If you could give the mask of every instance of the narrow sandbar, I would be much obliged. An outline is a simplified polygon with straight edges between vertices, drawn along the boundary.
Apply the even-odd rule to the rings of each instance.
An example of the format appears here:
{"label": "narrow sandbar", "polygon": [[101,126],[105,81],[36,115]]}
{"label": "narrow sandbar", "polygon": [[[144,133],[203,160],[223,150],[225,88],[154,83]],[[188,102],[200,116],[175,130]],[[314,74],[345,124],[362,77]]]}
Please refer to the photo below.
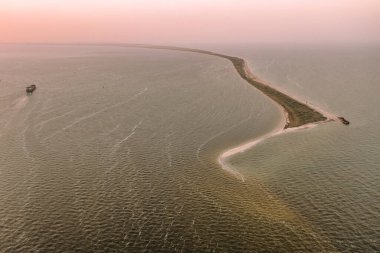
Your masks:
{"label": "narrow sandbar", "polygon": [[245,180],[244,176],[240,173],[230,168],[225,161],[227,158],[251,148],[264,140],[277,135],[299,129],[304,129],[313,127],[320,123],[335,120],[335,121],[339,120],[338,117],[318,109],[306,103],[304,103],[283,91],[277,89],[266,82],[258,78],[252,73],[246,60],[241,58],[217,53],[210,51],[180,47],[162,46],[135,44],[127,44],[126,47],[132,47],[181,51],[205,54],[223,58],[231,61],[234,67],[240,76],[250,84],[259,90],[272,100],[283,109],[284,117],[279,126],[267,134],[243,144],[225,151],[218,157],[218,161],[222,168],[228,171],[244,182]]}
{"label": "narrow sandbar", "polygon": [[244,59],[237,57],[226,55],[204,50],[195,49],[178,47],[132,44],[128,44],[127,47],[133,47],[157,49],[175,50],[178,51],[192,52],[216,56],[230,60],[241,77],[253,86],[259,90],[275,102],[285,110],[287,119],[284,128],[298,127],[310,123],[322,122],[331,119],[323,114],[318,110],[306,104],[301,102],[287,94],[276,89],[272,86],[254,76],[247,63]]}

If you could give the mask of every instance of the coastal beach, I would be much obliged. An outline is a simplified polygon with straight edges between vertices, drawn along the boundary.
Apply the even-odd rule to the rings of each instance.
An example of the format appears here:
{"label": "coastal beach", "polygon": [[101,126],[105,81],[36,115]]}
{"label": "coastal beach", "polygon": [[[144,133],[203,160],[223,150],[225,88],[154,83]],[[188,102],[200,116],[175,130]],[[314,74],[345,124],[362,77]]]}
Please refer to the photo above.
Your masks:
{"label": "coastal beach", "polygon": [[209,51],[204,50],[187,48],[168,46],[142,45],[137,44],[126,44],[127,47],[159,49],[181,51],[198,53],[215,56],[227,59],[231,61],[236,70],[242,78],[274,101],[285,110],[286,123],[284,128],[289,128],[298,127],[306,124],[326,121],[327,120],[337,119],[337,117],[329,117],[325,115],[318,109],[299,101],[288,94],[275,88],[268,83],[257,78],[253,73],[245,60],[238,57],[230,56]]}
{"label": "coastal beach", "polygon": [[[326,124],[322,121],[286,128],[285,110],[239,75],[228,59],[198,53],[114,46],[56,45],[5,45],[0,52],[2,97],[0,158],[0,211],[3,217],[0,241],[2,251],[69,251],[90,252],[99,249],[139,251],[147,250],[179,251],[183,248],[190,251],[254,252],[260,250],[328,252],[344,251],[345,245],[352,244],[355,249],[376,249],[376,204],[371,200],[377,197],[378,160],[377,115],[371,115],[374,125],[362,112],[365,108],[349,102],[358,96],[361,105],[368,100],[373,107],[378,101],[375,93],[367,94],[377,84],[359,73],[373,73],[373,80],[378,80],[374,54],[358,51],[356,55],[366,55],[367,62],[351,81],[348,74],[360,64],[347,57],[337,61],[331,54],[315,52],[316,63],[310,64],[307,52],[284,52],[252,48],[220,48],[216,46],[210,50],[245,59],[257,75],[284,93],[310,101],[328,118],[332,117],[326,111],[349,117],[353,124],[344,128],[338,121]],[[348,83],[356,83],[364,79],[362,94],[351,85],[346,97],[340,95]],[[39,88],[31,95],[25,95],[25,85],[33,81]],[[341,66],[338,72],[332,71],[332,66]],[[360,239],[363,234],[372,241]],[[350,194],[353,190],[361,195]]]}
{"label": "coastal beach", "polygon": [[85,0],[81,1],[39,0],[1,0],[0,8],[0,252],[39,252],[250,253],[276,252],[287,253],[329,253],[380,253],[380,112],[380,1],[236,0],[232,1],[204,0],[191,1],[147,0]]}
{"label": "coastal beach", "polygon": [[189,52],[204,54],[223,58],[229,60],[239,74],[241,78],[245,80],[254,87],[261,91],[265,95],[275,102],[283,113],[283,119],[275,129],[264,135],[227,150],[220,154],[217,160],[223,169],[227,171],[243,182],[245,182],[245,177],[239,172],[233,169],[227,164],[226,160],[236,154],[244,152],[267,139],[278,135],[297,130],[308,129],[316,126],[321,123],[331,121],[339,121],[338,117],[330,113],[325,112],[306,103],[303,103],[289,94],[285,91],[281,91],[273,87],[269,83],[258,78],[254,75],[247,62],[247,61],[241,58],[204,50],[178,47],[134,44],[127,45],[127,47],[169,50]]}

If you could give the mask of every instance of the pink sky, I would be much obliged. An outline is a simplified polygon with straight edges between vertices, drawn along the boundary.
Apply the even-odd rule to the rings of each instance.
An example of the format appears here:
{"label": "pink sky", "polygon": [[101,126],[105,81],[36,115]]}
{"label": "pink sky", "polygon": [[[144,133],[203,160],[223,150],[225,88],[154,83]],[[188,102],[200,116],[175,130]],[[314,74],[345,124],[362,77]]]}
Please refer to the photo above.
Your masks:
{"label": "pink sky", "polygon": [[0,42],[126,42],[149,43],[194,43],[211,42],[216,43],[287,42],[314,42],[318,43],[341,42],[380,42],[380,0],[0,0]]}

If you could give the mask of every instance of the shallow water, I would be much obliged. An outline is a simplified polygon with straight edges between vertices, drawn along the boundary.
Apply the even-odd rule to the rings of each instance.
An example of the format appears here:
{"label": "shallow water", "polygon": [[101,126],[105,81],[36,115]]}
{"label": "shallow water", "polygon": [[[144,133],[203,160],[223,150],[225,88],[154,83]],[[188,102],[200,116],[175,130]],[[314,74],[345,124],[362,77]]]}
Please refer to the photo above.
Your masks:
{"label": "shallow water", "polygon": [[[361,113],[347,115],[347,107],[334,100],[311,91],[304,94],[291,86],[291,91],[327,105],[353,122],[349,128],[333,123],[311,130],[289,134],[267,141],[256,148],[233,158],[230,162],[249,179],[243,183],[219,167],[215,159],[224,150],[271,131],[280,121],[281,113],[274,104],[241,79],[228,61],[205,55],[157,50],[74,46],[0,46],[0,176],[0,251],[10,252],[19,251],[138,251],[167,252],[190,251],[213,252],[296,251],[377,250],[379,205],[373,200],[379,197],[378,147],[378,132],[372,124],[365,124],[365,116],[357,120]],[[258,72],[273,81],[282,76],[280,70],[265,71],[266,60],[271,60],[271,53],[248,48],[243,52]],[[31,82],[37,83],[37,91],[31,96],[25,96],[24,87]],[[346,80],[329,84],[339,93]],[[356,154],[358,147],[363,149],[360,158]],[[379,80],[373,72],[373,85]],[[361,127],[368,127],[364,138]],[[367,85],[368,93],[374,88]]]}
{"label": "shallow water", "polygon": [[277,195],[318,228],[318,233],[327,236],[341,252],[378,252],[380,248],[380,203],[380,131],[379,96],[380,74],[379,70],[380,56],[378,46],[367,47],[278,49],[246,48],[244,52],[233,52],[249,59],[255,73],[274,84],[330,112],[346,117],[352,123],[348,127],[335,123],[330,123],[308,130],[288,134],[271,139],[252,150],[234,157],[231,161],[234,167],[262,182]]}

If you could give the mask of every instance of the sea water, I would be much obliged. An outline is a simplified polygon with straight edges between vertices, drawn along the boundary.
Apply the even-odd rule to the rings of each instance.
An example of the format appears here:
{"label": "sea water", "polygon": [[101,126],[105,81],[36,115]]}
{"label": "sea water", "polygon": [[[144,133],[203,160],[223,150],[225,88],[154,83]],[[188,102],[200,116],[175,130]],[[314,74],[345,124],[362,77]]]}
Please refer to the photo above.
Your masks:
{"label": "sea water", "polygon": [[[104,46],[1,45],[0,53],[0,251],[67,251],[86,252],[123,251],[172,252],[188,251],[209,252],[297,251],[374,251],[378,250],[379,224],[379,172],[378,168],[379,140],[377,104],[379,76],[375,68],[380,56],[369,50],[336,52],[313,50],[295,51],[241,47],[219,49],[246,58],[255,73],[286,90],[334,113],[344,116],[352,122],[349,128],[337,123],[329,123],[314,129],[292,133],[270,139],[251,149],[230,159],[231,166],[248,178],[243,182],[221,168],[217,161],[219,153],[274,130],[281,121],[282,113],[275,104],[239,77],[231,63],[224,59],[192,53]],[[30,96],[25,95],[25,87],[34,82],[38,89]]]}
{"label": "sea water", "polygon": [[380,248],[380,172],[380,114],[379,110],[380,84],[380,74],[379,70],[380,56],[379,45],[364,45],[358,46],[349,45],[342,47],[332,46],[296,47],[246,47],[242,49],[230,49],[230,53],[235,53],[248,59],[255,73],[262,78],[279,87],[330,113],[347,118],[350,122],[349,127],[338,123],[328,123],[309,130],[290,133],[270,139],[264,144],[231,159],[231,163],[244,174],[248,174],[268,186],[272,191],[313,224],[320,234],[325,234],[341,252],[378,252]]}

